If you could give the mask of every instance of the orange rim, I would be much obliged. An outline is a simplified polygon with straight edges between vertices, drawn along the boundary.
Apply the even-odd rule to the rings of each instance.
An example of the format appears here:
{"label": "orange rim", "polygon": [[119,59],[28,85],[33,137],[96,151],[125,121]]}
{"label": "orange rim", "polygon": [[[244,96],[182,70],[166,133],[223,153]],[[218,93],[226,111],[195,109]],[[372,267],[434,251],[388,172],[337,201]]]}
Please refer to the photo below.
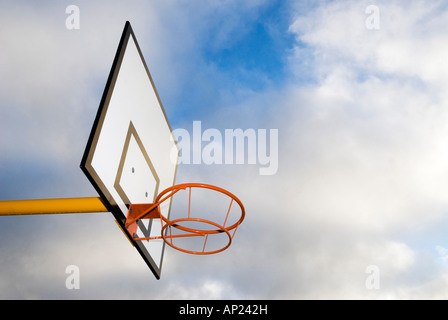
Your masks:
{"label": "orange rim", "polygon": [[[211,185],[199,183],[184,183],[186,184],[181,184],[170,187],[162,191],[156,198],[155,202],[158,206],[168,198],[174,195],[176,192],[190,188],[190,193],[192,188],[204,188],[213,190],[225,194],[231,198],[232,200],[229,206],[226,217],[223,227],[228,230],[232,230],[236,228],[241,224],[245,217],[245,209],[242,203],[235,195],[224,189]],[[229,227],[225,227],[233,202],[234,201],[240,206],[241,212],[241,216],[239,220],[235,223]],[[180,226],[180,230],[191,232],[197,231],[196,229],[192,229]],[[171,221],[161,214],[160,213],[161,219],[167,224]],[[189,194],[188,215],[190,215],[191,193]],[[206,233],[218,233],[223,232],[220,230],[211,230]],[[164,195],[171,191],[171,193],[164,197]]]}
{"label": "orange rim", "polygon": [[[164,241],[173,248],[186,253],[201,255],[212,254],[218,253],[225,250],[231,245],[232,241],[233,235],[230,234],[228,230],[214,222],[208,220],[197,218],[182,218],[171,221],[163,226],[161,233]],[[221,229],[218,232],[225,232],[229,239],[229,241],[227,245],[219,249],[211,251],[205,251],[206,246],[209,234],[217,232],[208,232],[211,230],[199,230],[195,229],[185,228],[191,230],[192,234],[173,236],[171,235],[167,236],[165,230],[168,227],[174,227],[178,229],[184,230],[183,228],[179,228],[178,222],[195,221],[210,224]],[[184,249],[173,244],[172,239],[178,237],[187,237],[189,236],[205,236],[205,239],[202,251],[195,251]],[[215,231],[214,229],[210,231]]]}
{"label": "orange rim", "polygon": [[[161,236],[140,238],[134,238],[134,240],[148,240],[163,239],[167,244],[175,249],[186,253],[202,255],[218,253],[228,248],[231,244],[239,224],[241,224],[245,217],[245,209],[242,203],[235,195],[224,189],[211,185],[199,183],[187,183],[183,184],[175,185],[164,190],[159,194],[151,208],[157,208],[163,202],[179,191],[189,188],[188,205],[188,217],[174,220],[167,219],[159,210],[158,215],[160,216],[162,227],[161,232]],[[228,196],[232,199],[229,205],[223,226],[205,219],[190,217],[191,197],[191,188],[201,188],[210,189],[224,194]],[[203,236],[205,239],[202,251],[195,251],[184,249],[173,244],[173,238],[193,237],[196,236]],[[229,239],[227,245],[219,249],[211,251],[205,251],[209,234],[226,233]],[[230,226],[226,227],[226,226],[230,211],[234,202],[238,204],[241,210],[241,216],[239,220]],[[178,223],[182,222],[186,222],[191,221],[200,222],[212,225],[217,229],[209,230],[200,230],[183,226]],[[189,233],[188,234],[172,235],[171,230],[172,227]],[[169,236],[167,233],[167,229],[169,226]],[[232,234],[230,234],[229,230],[234,230]],[[133,220],[128,223],[134,222]]]}

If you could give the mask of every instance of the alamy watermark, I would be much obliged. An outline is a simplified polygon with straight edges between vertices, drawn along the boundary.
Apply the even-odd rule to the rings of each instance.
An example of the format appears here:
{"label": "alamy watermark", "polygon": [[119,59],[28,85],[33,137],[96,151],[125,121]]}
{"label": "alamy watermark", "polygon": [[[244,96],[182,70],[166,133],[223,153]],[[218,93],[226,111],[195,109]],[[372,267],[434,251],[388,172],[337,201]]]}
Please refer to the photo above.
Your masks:
{"label": "alamy watermark", "polygon": [[365,25],[368,30],[379,30],[380,28],[380,10],[378,6],[374,5],[370,5],[366,7],[365,12],[368,16],[365,21]]}
{"label": "alamy watermark", "polygon": [[80,28],[80,11],[78,6],[74,5],[70,5],[66,7],[66,14],[69,14],[65,21],[66,28],[69,30],[79,30]]}
{"label": "alamy watermark", "polygon": [[67,289],[71,290],[75,289],[80,289],[80,270],[78,266],[74,265],[70,265],[66,267],[65,273],[70,275],[66,278],[65,284]]}
{"label": "alamy watermark", "polygon": [[[259,165],[259,175],[273,175],[277,173],[278,167],[278,129],[257,129],[249,128],[244,130],[239,128],[235,129],[224,129],[224,131],[214,128],[210,128],[203,130],[201,121],[193,121],[192,130],[191,132],[183,128],[178,128],[172,131],[177,140],[180,151],[179,158],[179,164],[205,164],[209,165],[214,164],[242,164]],[[172,149],[172,159],[176,159],[177,149]]]}
{"label": "alamy watermark", "polygon": [[369,275],[366,277],[365,283],[366,289],[371,290],[379,290],[380,288],[380,270],[378,266],[374,265],[370,265],[366,267],[365,272],[365,273]]}

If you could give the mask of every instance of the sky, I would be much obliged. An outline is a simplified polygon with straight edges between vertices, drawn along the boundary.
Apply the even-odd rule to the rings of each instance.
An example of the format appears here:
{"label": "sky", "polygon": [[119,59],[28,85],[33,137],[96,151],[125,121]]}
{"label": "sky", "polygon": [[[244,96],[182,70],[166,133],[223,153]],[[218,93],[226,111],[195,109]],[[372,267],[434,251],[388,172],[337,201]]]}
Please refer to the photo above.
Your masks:
{"label": "sky", "polygon": [[[192,134],[195,121],[200,121],[202,130],[215,129],[224,134],[226,129],[254,130],[257,134],[277,129],[278,137],[265,147],[276,155],[277,169],[263,175],[259,169],[267,165],[260,157],[237,164],[221,163],[179,164],[177,182],[204,182],[226,188],[239,197],[246,207],[246,217],[227,251],[204,257],[185,254],[166,248],[161,279],[157,281],[141,258],[120,231],[110,213],[0,217],[0,299],[448,299],[448,143],[448,62],[448,7],[444,1],[365,0],[359,1],[194,0],[146,1],[0,1],[0,200],[99,196],[79,167],[125,22],[130,20],[173,130],[184,129]],[[67,289],[67,267],[75,265],[79,271],[79,289]],[[70,4],[79,8],[79,28],[69,29],[66,24]]]}

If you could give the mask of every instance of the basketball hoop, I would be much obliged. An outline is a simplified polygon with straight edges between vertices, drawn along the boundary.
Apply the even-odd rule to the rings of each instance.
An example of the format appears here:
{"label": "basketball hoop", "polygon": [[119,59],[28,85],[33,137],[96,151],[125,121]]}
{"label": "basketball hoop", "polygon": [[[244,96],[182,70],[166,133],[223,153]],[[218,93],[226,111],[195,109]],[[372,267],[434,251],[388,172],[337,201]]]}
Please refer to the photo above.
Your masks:
{"label": "basketball hoop", "polygon": [[[154,203],[144,204],[130,204],[125,224],[126,229],[133,240],[152,240],[163,239],[165,243],[177,250],[188,253],[200,255],[213,254],[223,251],[229,247],[238,227],[244,219],[245,215],[245,210],[243,204],[235,195],[224,189],[210,185],[198,183],[187,183],[173,186],[166,189],[159,194]],[[222,225],[210,220],[194,217],[192,217],[190,212],[191,204],[191,192],[192,188],[201,188],[216,191],[227,196],[231,199],[224,221]],[[179,191],[189,189],[188,202],[188,217],[170,220],[161,213],[160,206],[163,202],[175,195]],[[161,223],[161,236],[140,237],[136,235],[138,223],[140,219],[160,219]],[[180,238],[186,238],[189,237],[204,237],[204,242],[201,251],[196,251],[175,245],[173,239]],[[218,249],[207,251],[206,247],[209,236],[218,234],[225,234],[227,237],[226,244]],[[232,206],[235,201],[241,209],[241,215],[239,220],[229,226],[226,226]],[[212,229],[205,230],[192,227],[186,227],[190,223],[202,223],[212,226]],[[173,229],[184,232],[180,234],[173,234]]]}

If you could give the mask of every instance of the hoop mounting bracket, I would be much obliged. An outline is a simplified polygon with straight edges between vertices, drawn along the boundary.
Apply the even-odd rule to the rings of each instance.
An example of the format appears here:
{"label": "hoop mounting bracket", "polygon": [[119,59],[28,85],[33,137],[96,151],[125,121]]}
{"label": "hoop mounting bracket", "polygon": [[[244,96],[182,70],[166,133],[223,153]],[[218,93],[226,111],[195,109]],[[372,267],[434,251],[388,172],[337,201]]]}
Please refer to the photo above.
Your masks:
{"label": "hoop mounting bracket", "polygon": [[133,239],[137,231],[138,226],[137,221],[140,219],[156,219],[161,217],[160,209],[157,203],[148,203],[144,204],[132,204],[129,206],[128,213],[125,224],[126,229]]}

